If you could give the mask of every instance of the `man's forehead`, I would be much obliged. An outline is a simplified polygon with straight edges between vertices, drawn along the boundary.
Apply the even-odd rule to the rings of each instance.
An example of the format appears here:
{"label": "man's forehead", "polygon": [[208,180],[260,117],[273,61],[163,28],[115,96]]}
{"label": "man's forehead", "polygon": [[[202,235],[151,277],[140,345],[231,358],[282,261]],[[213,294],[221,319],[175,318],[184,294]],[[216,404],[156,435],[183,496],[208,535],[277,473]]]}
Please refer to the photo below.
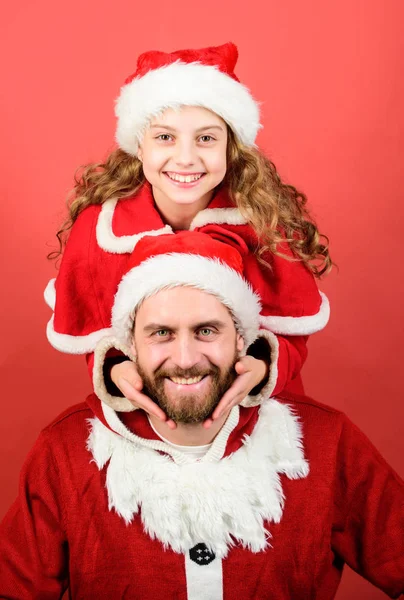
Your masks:
{"label": "man's forehead", "polygon": [[178,286],[178,287],[161,290],[144,300],[136,313],[136,318],[141,320],[142,324],[146,321],[163,324],[178,323],[192,323],[197,324],[215,320],[226,323],[233,322],[233,320],[229,310],[217,297],[202,290],[188,286]]}

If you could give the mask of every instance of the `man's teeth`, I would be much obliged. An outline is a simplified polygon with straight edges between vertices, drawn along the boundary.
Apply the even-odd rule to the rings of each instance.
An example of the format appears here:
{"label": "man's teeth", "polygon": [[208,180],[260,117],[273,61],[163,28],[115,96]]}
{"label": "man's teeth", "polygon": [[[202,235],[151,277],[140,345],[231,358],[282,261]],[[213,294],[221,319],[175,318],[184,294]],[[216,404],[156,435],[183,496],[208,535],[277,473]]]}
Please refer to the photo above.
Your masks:
{"label": "man's teeth", "polygon": [[193,182],[198,180],[202,177],[203,173],[191,175],[180,175],[175,173],[167,172],[168,177],[173,180],[179,182],[184,183],[188,183]]}
{"label": "man's teeth", "polygon": [[172,377],[170,378],[174,383],[182,385],[189,385],[194,384],[200,382],[203,378],[203,376],[196,376],[198,377],[188,378],[182,378]]}

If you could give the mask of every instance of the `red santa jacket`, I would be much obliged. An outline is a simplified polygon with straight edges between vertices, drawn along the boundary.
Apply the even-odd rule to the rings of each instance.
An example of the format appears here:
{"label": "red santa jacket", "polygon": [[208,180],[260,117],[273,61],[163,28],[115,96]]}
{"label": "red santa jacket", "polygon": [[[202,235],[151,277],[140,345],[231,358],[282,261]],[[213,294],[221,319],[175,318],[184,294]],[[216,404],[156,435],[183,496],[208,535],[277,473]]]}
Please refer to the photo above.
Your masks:
{"label": "red santa jacket", "polygon": [[[115,294],[130,255],[139,239],[146,235],[174,234],[170,226],[164,224],[155,206],[150,186],[146,183],[136,196],[128,199],[107,201],[101,206],[91,206],[80,214],[72,229],[64,254],[57,279],[49,282],[44,297],[55,312],[47,327],[48,340],[57,350],[70,353],[92,353],[98,341],[110,333],[111,311]],[[246,254],[244,261],[245,276],[262,300],[261,327],[271,334],[271,364],[269,384],[263,391],[264,395],[275,395],[297,377],[307,354],[306,344],[307,336],[323,328],[329,319],[329,306],[326,297],[319,293],[314,277],[300,261],[290,261],[269,253],[264,256],[271,268],[261,265],[254,252],[258,242],[254,232],[231,202],[226,191],[221,189],[215,196],[208,207],[197,215],[190,226],[190,230],[202,230],[212,224],[218,224],[230,233],[234,232],[243,239],[250,252]],[[285,245],[281,250],[291,257],[290,248]],[[93,362],[89,358],[90,373]]]}
{"label": "red santa jacket", "polygon": [[271,400],[256,408],[235,407],[206,455],[198,463],[158,439],[142,410],[119,415],[92,395],[87,402],[68,409],[42,432],[22,471],[19,496],[0,526],[0,597],[5,599],[43,600],[59,598],[69,585],[71,599],[184,600],[331,600],[335,596],[345,562],[394,599],[404,592],[404,485],[363,434],[342,413],[303,397]]}

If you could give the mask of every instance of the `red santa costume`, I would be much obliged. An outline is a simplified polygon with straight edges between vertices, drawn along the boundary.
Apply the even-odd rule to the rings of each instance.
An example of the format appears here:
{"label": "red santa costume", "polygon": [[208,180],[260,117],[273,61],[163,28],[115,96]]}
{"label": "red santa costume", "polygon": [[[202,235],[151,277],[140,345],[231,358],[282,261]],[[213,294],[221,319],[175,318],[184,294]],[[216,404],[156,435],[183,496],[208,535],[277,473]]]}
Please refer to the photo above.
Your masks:
{"label": "red santa costume", "polygon": [[[71,599],[186,600],[331,600],[335,595],[345,562],[394,599],[404,592],[404,484],[360,431],[342,413],[304,397],[284,395],[255,407],[234,407],[207,452],[197,461],[157,435],[144,412],[127,406],[125,399],[90,396],[85,403],[70,408],[43,430],[22,471],[19,497],[0,526],[0,598],[39,600],[59,598],[68,586]],[[213,294],[228,307],[247,345],[258,334],[260,305],[257,296],[241,276],[243,263],[239,250],[202,233],[186,232],[173,236],[142,239],[136,247],[114,301],[111,329],[123,350],[129,341],[135,307],[144,299],[168,286],[188,285]],[[97,348],[101,363],[104,350],[112,344],[101,341]]]}
{"label": "red santa costume", "polygon": [[[113,299],[132,252],[142,237],[174,234],[172,228],[164,223],[155,205],[150,185],[146,182],[135,196],[123,199],[113,198],[100,205],[92,205],[81,213],[74,224],[65,251],[57,279],[49,282],[44,297],[55,313],[47,327],[47,338],[56,349],[69,353],[90,353],[89,366],[91,373],[93,366],[92,354],[98,341],[112,332],[110,318]],[[170,53],[148,52],[140,56],[136,71],[126,82],[117,101],[117,141],[120,148],[135,157],[144,131],[152,118],[166,109],[184,106],[202,106],[218,114],[231,128],[240,141],[249,146],[253,145],[260,125],[258,105],[245,86],[240,83],[234,72],[238,49],[229,43],[219,47],[200,50],[187,50]],[[256,249],[259,245],[256,234],[230,198],[226,188],[217,191],[207,208],[198,213],[189,228],[198,232],[208,225],[219,224],[230,236],[234,233],[245,240],[244,275],[261,298],[260,328],[271,333],[271,359],[269,380],[262,392],[261,398],[277,393],[297,378],[307,354],[307,336],[323,328],[329,319],[329,305],[326,297],[319,292],[313,276],[301,261],[283,259],[268,252],[263,257],[270,266],[266,267],[257,260]],[[291,249],[285,244],[281,251],[292,258]],[[295,389],[302,389],[299,383]]]}

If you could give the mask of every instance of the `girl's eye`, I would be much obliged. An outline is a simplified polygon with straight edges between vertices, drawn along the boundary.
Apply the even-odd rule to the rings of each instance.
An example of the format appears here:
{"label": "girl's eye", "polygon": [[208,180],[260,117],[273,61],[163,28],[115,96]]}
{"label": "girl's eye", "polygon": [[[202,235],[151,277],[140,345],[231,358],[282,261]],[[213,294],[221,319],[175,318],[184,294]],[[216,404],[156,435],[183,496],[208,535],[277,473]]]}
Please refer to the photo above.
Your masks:
{"label": "girl's eye", "polygon": [[169,141],[171,140],[171,136],[168,134],[161,134],[157,136],[157,139],[161,141]]}
{"label": "girl's eye", "polygon": [[204,135],[200,137],[200,140],[205,143],[207,143],[215,140],[214,139],[212,136],[208,135]]}

